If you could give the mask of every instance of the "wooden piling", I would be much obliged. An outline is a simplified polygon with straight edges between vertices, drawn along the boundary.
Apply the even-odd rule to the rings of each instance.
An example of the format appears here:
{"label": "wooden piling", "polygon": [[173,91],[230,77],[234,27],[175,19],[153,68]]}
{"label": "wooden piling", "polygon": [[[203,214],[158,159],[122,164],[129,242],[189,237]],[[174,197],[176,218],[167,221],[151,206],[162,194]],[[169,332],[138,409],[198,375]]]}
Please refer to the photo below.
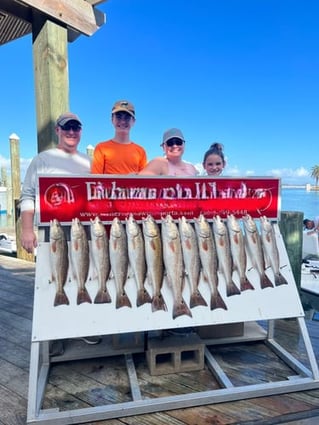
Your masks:
{"label": "wooden piling", "polygon": [[301,276],[302,248],[303,228],[303,212],[289,211],[282,211],[280,216],[279,225],[280,230],[284,241],[294,277],[299,292],[300,294]]}

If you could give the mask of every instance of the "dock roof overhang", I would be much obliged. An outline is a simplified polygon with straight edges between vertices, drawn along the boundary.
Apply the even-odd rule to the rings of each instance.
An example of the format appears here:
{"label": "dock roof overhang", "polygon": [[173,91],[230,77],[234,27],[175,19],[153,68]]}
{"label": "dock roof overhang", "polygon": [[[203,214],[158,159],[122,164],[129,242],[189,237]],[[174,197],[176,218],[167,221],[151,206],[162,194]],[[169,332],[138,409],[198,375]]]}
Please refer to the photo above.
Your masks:
{"label": "dock roof overhang", "polygon": [[99,29],[105,22],[105,14],[97,10],[95,6],[107,0],[71,0],[52,0],[48,1],[42,0],[1,0],[0,5],[0,46],[26,35],[32,33],[32,24],[35,15],[42,15],[44,19],[49,19],[68,29],[68,41],[73,41],[81,34],[89,36]]}

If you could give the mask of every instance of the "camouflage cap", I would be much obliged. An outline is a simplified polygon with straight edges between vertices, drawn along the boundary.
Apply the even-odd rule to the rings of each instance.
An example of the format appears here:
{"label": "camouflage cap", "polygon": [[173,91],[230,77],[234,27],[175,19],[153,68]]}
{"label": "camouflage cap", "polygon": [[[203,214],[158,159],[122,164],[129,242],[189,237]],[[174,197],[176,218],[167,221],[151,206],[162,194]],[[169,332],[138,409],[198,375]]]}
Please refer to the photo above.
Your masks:
{"label": "camouflage cap", "polygon": [[135,117],[135,110],[134,106],[131,102],[124,100],[120,100],[115,103],[112,109],[112,114],[118,112],[126,112],[132,116],[134,119]]}
{"label": "camouflage cap", "polygon": [[56,126],[63,126],[70,121],[75,121],[82,125],[82,123],[79,117],[76,115],[70,112],[66,112],[58,117],[56,121]]}

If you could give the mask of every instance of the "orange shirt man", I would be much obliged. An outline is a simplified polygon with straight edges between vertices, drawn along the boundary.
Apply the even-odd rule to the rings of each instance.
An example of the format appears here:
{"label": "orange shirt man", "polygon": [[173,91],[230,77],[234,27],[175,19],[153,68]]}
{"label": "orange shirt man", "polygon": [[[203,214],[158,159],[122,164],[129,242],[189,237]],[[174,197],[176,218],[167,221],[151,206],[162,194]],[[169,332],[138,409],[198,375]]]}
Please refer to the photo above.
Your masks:
{"label": "orange shirt man", "polygon": [[116,101],[112,109],[112,122],[115,129],[115,136],[110,140],[98,143],[94,150],[91,172],[94,174],[138,174],[145,166],[147,162],[146,152],[143,147],[130,140],[130,131],[135,122],[135,109],[132,103],[125,100]]}

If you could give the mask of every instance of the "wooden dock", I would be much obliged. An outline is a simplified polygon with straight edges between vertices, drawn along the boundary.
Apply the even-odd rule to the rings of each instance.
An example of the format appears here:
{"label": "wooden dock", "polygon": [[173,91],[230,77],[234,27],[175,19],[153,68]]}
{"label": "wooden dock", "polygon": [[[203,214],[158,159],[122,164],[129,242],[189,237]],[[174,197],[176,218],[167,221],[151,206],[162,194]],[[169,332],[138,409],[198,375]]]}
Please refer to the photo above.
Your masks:
{"label": "wooden dock", "polygon": [[[35,264],[0,254],[0,425],[15,425],[26,424],[32,319]],[[238,424],[246,425],[253,424],[265,425],[276,424],[313,425],[319,423],[319,389],[207,405],[93,422],[102,425],[168,425],[195,425],[208,424],[215,425]],[[77,409],[131,400],[130,387],[122,355],[61,362],[52,365],[44,401],[44,408],[58,408],[62,410]],[[211,348],[214,354],[223,365],[226,373],[235,385],[242,385],[279,380],[289,372],[288,367],[265,348],[264,344],[256,342],[218,345]],[[133,354],[139,384],[144,398],[152,398],[192,392],[209,390],[218,388],[218,384],[206,368],[198,372],[187,372],[150,377],[144,353]],[[304,349],[295,319],[276,321],[275,333],[283,344],[294,353],[298,353],[305,358]],[[319,362],[319,322],[307,318],[306,323],[318,364]],[[87,345],[81,341],[77,341],[78,344]]]}

